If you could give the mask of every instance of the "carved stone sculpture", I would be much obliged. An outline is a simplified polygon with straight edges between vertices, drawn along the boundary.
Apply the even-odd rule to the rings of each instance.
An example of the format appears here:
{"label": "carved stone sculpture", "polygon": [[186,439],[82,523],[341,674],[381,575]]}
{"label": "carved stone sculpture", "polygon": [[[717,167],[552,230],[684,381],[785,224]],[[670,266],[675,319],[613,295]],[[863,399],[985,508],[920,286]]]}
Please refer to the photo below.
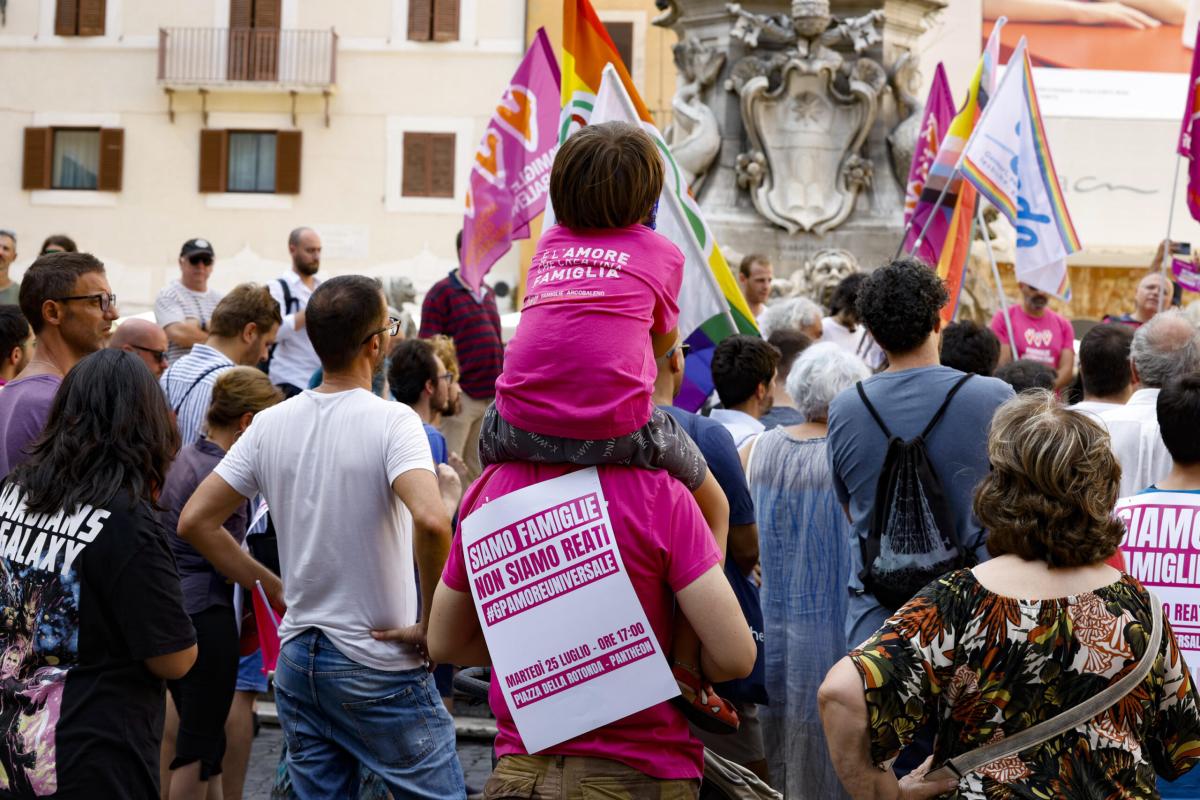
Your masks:
{"label": "carved stone sculpture", "polygon": [[794,0],[790,28],[782,17],[748,13],[734,2],[725,7],[737,20],[730,34],[752,48],[766,42],[791,46],[782,53],[746,56],[733,68],[728,88],[738,92],[750,150],[738,158],[738,184],[748,190],[758,213],[789,232],[811,231],[821,234],[837,227],[849,217],[859,195],[870,185],[875,167],[862,149],[878,112],[880,95],[887,83],[887,75],[880,63],[865,57],[847,59],[832,47],[839,44],[848,45],[858,54],[880,41],[876,27],[883,14],[877,10],[857,19],[834,23],[827,3],[814,0]]}
{"label": "carved stone sculpture", "polygon": [[772,297],[807,297],[828,308],[835,288],[842,279],[859,270],[859,262],[855,255],[845,249],[827,248],[818,251],[787,279],[777,279],[772,282]]}
{"label": "carved stone sculpture", "polygon": [[674,119],[667,138],[673,155],[688,185],[694,194],[698,193],[704,177],[720,150],[721,132],[714,112],[701,100],[701,95],[715,80],[725,63],[725,54],[702,44],[692,36],[673,47],[674,60],[682,81],[672,101]]}

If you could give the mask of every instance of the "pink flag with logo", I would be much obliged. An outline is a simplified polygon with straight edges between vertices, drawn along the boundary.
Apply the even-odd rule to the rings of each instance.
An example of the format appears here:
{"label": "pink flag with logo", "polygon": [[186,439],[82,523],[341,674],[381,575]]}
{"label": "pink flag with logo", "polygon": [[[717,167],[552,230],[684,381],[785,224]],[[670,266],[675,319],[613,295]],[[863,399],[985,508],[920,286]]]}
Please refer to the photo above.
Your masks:
{"label": "pink flag with logo", "polygon": [[[920,205],[921,196],[942,141],[956,113],[954,101],[943,65],[939,63],[936,68],[925,108],[906,187],[904,221],[908,230],[904,250],[910,252],[932,208],[931,204]],[[919,251],[914,254],[928,264],[937,265],[939,257],[939,246],[945,239],[950,220],[939,217],[932,222]]]}
{"label": "pink flag with logo", "polygon": [[466,200],[460,274],[464,282],[478,292],[487,271],[511,248],[512,240],[530,237],[529,225],[544,209],[548,195],[550,172],[558,144],[558,125],[560,110],[560,71],[545,30],[540,28],[495,111],[474,157]]}
{"label": "pink flag with logo", "polygon": [[[1194,50],[1192,66],[1185,110],[1182,121],[1178,153],[1189,160],[1187,199],[1189,210],[1193,218],[1200,221],[1200,92],[1197,85],[1200,80],[1200,50]],[[1200,30],[1198,30],[1197,44],[1200,44]]]}

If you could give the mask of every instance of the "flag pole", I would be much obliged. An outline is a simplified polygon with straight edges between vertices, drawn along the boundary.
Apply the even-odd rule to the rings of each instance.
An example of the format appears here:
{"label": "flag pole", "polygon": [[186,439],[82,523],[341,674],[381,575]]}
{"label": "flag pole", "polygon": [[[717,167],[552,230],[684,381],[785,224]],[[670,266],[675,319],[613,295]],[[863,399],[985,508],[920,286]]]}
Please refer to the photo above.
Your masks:
{"label": "flag pole", "polygon": [[1005,321],[1010,346],[1011,360],[1017,360],[1017,353],[1016,340],[1009,311],[1009,306],[1002,286],[1002,282],[990,237],[982,212],[982,206],[977,204],[976,211],[977,223],[980,227],[987,250],[992,274],[996,284],[997,291],[1001,304],[1001,313]]}
{"label": "flag pole", "polygon": [[[939,194],[920,231],[909,254],[915,253],[924,241],[924,237],[943,203],[958,172],[958,164],[955,168]],[[894,258],[899,258],[904,250],[904,243],[911,226],[912,222],[911,218],[902,232],[901,241]]]}
{"label": "flag pole", "polygon": [[[1166,236],[1163,246],[1163,252],[1160,270],[1168,285],[1174,286],[1168,274],[1168,267],[1171,258],[1170,249],[1170,239],[1172,230],[1174,213],[1178,188],[1178,182],[1183,156],[1177,152],[1176,168],[1172,185],[1172,190],[1167,223]],[[1162,312],[1166,304],[1165,291],[1160,291],[1158,312]]]}

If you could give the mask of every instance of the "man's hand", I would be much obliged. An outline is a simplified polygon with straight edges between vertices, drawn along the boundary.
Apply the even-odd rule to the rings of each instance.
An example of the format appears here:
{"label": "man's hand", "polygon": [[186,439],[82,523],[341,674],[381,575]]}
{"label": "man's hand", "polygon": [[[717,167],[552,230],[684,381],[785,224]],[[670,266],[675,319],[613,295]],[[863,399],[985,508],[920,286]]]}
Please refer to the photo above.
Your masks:
{"label": "man's hand", "polygon": [[452,517],[456,512],[463,493],[463,484],[457,471],[448,464],[437,464],[437,476],[440,493],[448,515]]}
{"label": "man's hand", "polygon": [[925,800],[952,792],[957,788],[959,783],[957,779],[951,779],[936,781],[927,781],[926,776],[932,765],[932,754],[922,764],[907,775],[899,780],[899,789],[898,800]]}
{"label": "man's hand", "polygon": [[427,646],[427,628],[425,622],[420,622],[409,627],[381,630],[371,630],[371,636],[378,641],[391,641],[409,645],[415,648],[425,661],[428,670],[432,671],[436,666],[429,657]]}
{"label": "man's hand", "polygon": [[1161,23],[1156,19],[1136,9],[1119,2],[1096,2],[1080,3],[1074,10],[1074,18],[1078,24],[1128,27],[1140,30],[1159,27]]}
{"label": "man's hand", "polygon": [[264,581],[260,580],[267,597],[268,601],[273,608],[282,615],[286,610],[286,604],[284,599],[282,583],[278,577],[272,575],[268,580]]}
{"label": "man's hand", "polygon": [[468,469],[465,462],[459,454],[455,452],[449,452],[447,459],[447,463],[452,467],[459,477],[461,485],[466,488],[470,483]]}

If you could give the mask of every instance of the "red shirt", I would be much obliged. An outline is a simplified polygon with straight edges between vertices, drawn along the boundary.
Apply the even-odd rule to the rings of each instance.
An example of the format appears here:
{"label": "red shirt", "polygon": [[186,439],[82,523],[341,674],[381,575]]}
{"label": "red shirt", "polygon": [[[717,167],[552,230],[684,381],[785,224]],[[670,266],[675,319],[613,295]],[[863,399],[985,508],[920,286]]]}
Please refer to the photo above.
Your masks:
{"label": "red shirt", "polygon": [[419,336],[425,339],[442,333],[453,338],[461,373],[459,382],[463,390],[473,398],[481,400],[493,398],[495,384],[501,372],[504,356],[501,322],[494,294],[491,289],[485,286],[482,298],[478,298],[460,282],[456,270],[432,286],[423,300]]}

